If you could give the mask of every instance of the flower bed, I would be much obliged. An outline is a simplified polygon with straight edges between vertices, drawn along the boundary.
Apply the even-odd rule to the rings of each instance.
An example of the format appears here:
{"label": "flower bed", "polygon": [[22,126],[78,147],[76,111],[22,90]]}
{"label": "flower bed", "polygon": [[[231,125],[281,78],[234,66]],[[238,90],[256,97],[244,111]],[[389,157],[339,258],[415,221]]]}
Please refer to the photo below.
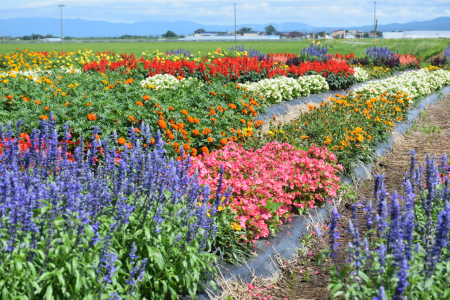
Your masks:
{"label": "flower bed", "polygon": [[387,140],[391,130],[395,127],[395,123],[401,121],[406,117],[408,108],[414,100],[440,88],[444,85],[450,84],[450,72],[442,70],[433,72],[428,70],[407,73],[392,79],[388,79],[377,82],[372,82],[346,96],[338,94],[334,97],[330,97],[331,102],[321,103],[319,107],[310,106],[310,111],[302,114],[296,120],[275,126],[271,126],[269,132],[263,135],[261,134],[245,139],[245,148],[254,147],[258,148],[268,142],[276,141],[289,143],[298,148],[305,149],[313,145],[325,146],[336,155],[339,163],[343,165],[347,173],[351,174],[353,168],[358,162],[369,163],[373,160],[373,147]]}
{"label": "flower bed", "polygon": [[[417,169],[413,151],[411,151],[412,157],[411,164],[404,180],[403,197],[395,191],[390,197],[390,206],[388,202],[386,188],[383,175],[376,179],[375,202],[365,202],[364,206],[367,231],[365,235],[361,235],[357,218],[357,206],[353,205],[353,213],[349,225],[352,241],[347,249],[349,256],[348,265],[339,267],[335,262],[331,272],[332,281],[328,288],[332,290],[332,297],[343,296],[344,299],[404,299],[439,299],[448,298],[449,294],[447,286],[449,267],[448,263],[450,254],[449,248],[450,208],[448,201],[449,193],[448,188],[450,171],[447,155],[443,156],[440,161],[427,157],[425,178],[422,165]],[[339,215],[334,209],[334,219],[331,224],[329,230],[332,260],[335,260],[339,236],[336,232]]]}
{"label": "flower bed", "polygon": [[[19,153],[20,140],[9,125],[0,133],[3,151],[0,155],[1,181],[8,184],[8,188],[0,188],[0,236],[3,260],[0,271],[2,297],[14,297],[61,298],[124,299],[131,297],[135,299],[158,299],[175,298],[180,294],[190,294],[193,298],[201,283],[206,282],[206,272],[214,272],[213,264],[217,261],[217,256],[211,252],[211,244],[217,232],[215,216],[218,211],[220,196],[210,202],[202,200],[210,197],[209,187],[201,187],[197,177],[188,176],[189,162],[184,160],[179,162],[167,159],[159,135],[151,135],[147,126],[142,128],[142,138],[137,139],[131,134],[132,148],[117,155],[115,147],[104,149],[100,152],[100,139],[94,139],[90,152],[86,153],[82,147],[76,147],[73,161],[66,156],[67,144],[63,143],[61,149],[53,122],[42,122],[41,130],[31,133],[29,147]],[[154,147],[142,147],[150,144],[151,138],[156,140]],[[95,157],[102,155],[102,163],[97,164]],[[95,137],[101,133],[95,129],[92,133]],[[69,139],[68,127],[63,135]],[[106,146],[109,141],[105,140],[101,143]],[[45,141],[45,148],[40,147]]]}
{"label": "flower bed", "polygon": [[373,82],[368,83],[357,89],[355,89],[355,93],[364,93],[370,95],[377,95],[382,93],[395,94],[399,91],[407,93],[412,98],[417,98],[422,97],[450,83],[450,72],[444,70],[440,70],[433,72],[426,70],[420,70],[405,73],[401,75]]}
{"label": "flower bed", "polygon": [[[0,109],[2,120],[14,122],[23,120],[25,129],[29,132],[38,126],[40,119],[48,119],[51,111],[56,119],[56,125],[59,130],[68,122],[75,139],[83,135],[86,139],[91,140],[90,132],[95,124],[104,134],[110,136],[114,129],[117,133],[117,138],[121,138],[122,146],[127,142],[124,137],[128,136],[128,130],[133,126],[138,128],[143,121],[151,127],[153,132],[160,128],[164,140],[169,143],[166,147],[170,156],[176,156],[182,147],[192,155],[224,146],[219,140],[237,140],[245,128],[252,130],[260,126],[263,122],[253,122],[258,114],[263,111],[264,100],[236,84],[225,85],[218,80],[210,83],[200,84],[194,79],[178,79],[167,76],[159,77],[170,78],[169,82],[155,78],[148,81],[145,88],[131,78],[118,73],[111,72],[106,75],[81,73],[53,70],[53,73],[41,73],[30,75],[14,73],[0,76],[0,85],[4,94],[0,97]],[[162,87],[175,86],[174,82],[179,82],[177,89],[168,89]]]}
{"label": "flower bed", "polygon": [[281,101],[295,99],[302,96],[324,92],[329,90],[328,84],[325,79],[325,78],[319,75],[312,75],[308,76],[304,76],[297,79],[282,77],[278,77],[270,79],[266,79],[253,83],[240,85],[246,87],[249,91],[253,91],[262,95],[268,103],[276,103]]}
{"label": "flower bed", "polygon": [[[341,166],[336,164],[336,159],[333,154],[328,152],[326,148],[311,147],[306,153],[286,143],[282,144],[276,142],[266,144],[259,150],[246,150],[241,146],[235,143],[231,143],[221,150],[194,159],[190,173],[199,172],[199,179],[202,184],[215,185],[219,182],[231,187],[231,200],[227,205],[237,214],[236,219],[240,227],[246,229],[248,235],[242,238],[251,240],[269,236],[269,230],[273,235],[277,227],[290,218],[292,213],[316,206],[323,206],[326,199],[336,195],[339,179],[337,173],[341,170]],[[217,174],[223,167],[223,179]]]}

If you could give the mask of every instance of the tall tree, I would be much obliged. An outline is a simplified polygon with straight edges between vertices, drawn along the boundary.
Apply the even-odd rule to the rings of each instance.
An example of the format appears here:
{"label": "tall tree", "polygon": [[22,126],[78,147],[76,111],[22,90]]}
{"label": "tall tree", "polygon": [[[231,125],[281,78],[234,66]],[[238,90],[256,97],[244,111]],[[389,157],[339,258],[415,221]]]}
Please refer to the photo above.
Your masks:
{"label": "tall tree", "polygon": [[161,36],[165,37],[177,37],[177,36],[174,32],[169,30],[169,31],[166,32],[166,33]]}
{"label": "tall tree", "polygon": [[267,35],[271,35],[272,33],[276,32],[276,30],[274,26],[270,24],[271,25],[269,25],[265,27],[265,31]]}
{"label": "tall tree", "polygon": [[199,29],[198,29],[193,32],[197,34],[205,32],[205,29],[201,29],[203,28]]}
{"label": "tall tree", "polygon": [[252,28],[247,27],[243,27],[236,32],[242,35],[245,35],[243,34],[252,30]]}

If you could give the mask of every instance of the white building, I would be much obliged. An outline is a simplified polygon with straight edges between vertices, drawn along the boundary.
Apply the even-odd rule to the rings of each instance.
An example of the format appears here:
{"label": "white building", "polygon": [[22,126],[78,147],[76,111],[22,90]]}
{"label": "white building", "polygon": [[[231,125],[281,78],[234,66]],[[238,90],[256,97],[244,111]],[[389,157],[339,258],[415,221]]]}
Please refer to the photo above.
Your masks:
{"label": "white building", "polygon": [[61,38],[46,38],[44,39],[43,39],[45,43],[56,42],[60,42],[62,41]]}
{"label": "white building", "polygon": [[406,31],[402,32],[383,32],[383,38],[386,39],[409,39],[430,38],[450,38],[450,31]]}

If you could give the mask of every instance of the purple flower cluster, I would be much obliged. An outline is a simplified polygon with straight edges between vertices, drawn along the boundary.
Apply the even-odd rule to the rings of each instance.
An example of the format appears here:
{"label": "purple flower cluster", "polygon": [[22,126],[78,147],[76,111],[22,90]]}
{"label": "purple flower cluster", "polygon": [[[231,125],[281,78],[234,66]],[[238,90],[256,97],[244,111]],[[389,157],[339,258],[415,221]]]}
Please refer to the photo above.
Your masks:
{"label": "purple flower cluster", "polygon": [[444,61],[446,64],[450,64],[450,43],[445,50],[443,52],[443,57]]}
{"label": "purple flower cluster", "polygon": [[190,50],[183,49],[181,46],[179,49],[175,50],[166,50],[165,53],[167,55],[175,55],[179,56],[190,57],[192,53],[191,54]]}
{"label": "purple flower cluster", "polygon": [[321,47],[320,45],[315,46],[312,42],[308,48],[304,47],[300,53],[299,58],[302,61],[316,60],[320,60],[327,61],[329,57],[327,54],[328,48],[329,47],[325,46]]}
{"label": "purple flower cluster", "polygon": [[372,47],[368,47],[365,52],[366,56],[367,56],[373,60],[376,60],[387,59],[394,55],[395,54],[393,51],[389,50],[387,46],[385,47],[378,47],[375,45]]}
{"label": "purple flower cluster", "polygon": [[387,48],[389,47],[378,47],[375,45],[372,47],[368,47],[365,52],[366,56],[374,65],[375,66],[382,66],[391,69],[401,65],[399,57],[392,51]]}
{"label": "purple flower cluster", "polygon": [[[393,300],[403,300],[410,289],[414,290],[417,286],[411,286],[409,280],[410,273],[421,276],[423,280],[421,289],[425,288],[425,282],[436,275],[436,270],[441,261],[445,263],[450,249],[449,237],[450,229],[450,200],[448,156],[444,155],[440,158],[438,167],[438,160],[428,155],[425,168],[421,165],[417,166],[415,151],[411,151],[411,161],[410,168],[403,180],[404,193],[401,195],[395,191],[389,197],[384,182],[384,176],[375,176],[374,206],[371,202],[364,201],[365,220],[368,231],[364,239],[359,233],[356,215],[356,205],[352,205],[352,215],[349,221],[349,230],[352,240],[348,247],[350,259],[348,261],[352,267],[353,279],[355,283],[353,287],[360,290],[353,295],[363,291],[358,274],[367,270],[370,275],[378,278],[375,280],[381,284],[371,292],[372,299],[385,299],[392,297]],[[336,222],[334,217],[330,229],[330,243],[333,252],[335,247],[331,229],[336,227]],[[377,228],[378,238],[374,244],[370,242],[372,228]],[[444,283],[448,281],[447,277],[441,278]],[[378,262],[371,264],[372,259]],[[420,197],[416,204],[416,196]],[[425,172],[424,179],[421,173]],[[440,281],[435,279],[434,284]],[[389,206],[387,199],[390,198]],[[389,293],[390,297],[385,294]]]}
{"label": "purple flower cluster", "polygon": [[258,60],[261,61],[265,59],[266,57],[264,53],[260,52],[260,51],[250,47],[250,50],[246,50],[248,49],[244,47],[244,43],[243,45],[237,45],[233,47],[229,47],[229,51],[233,51],[242,52],[246,51],[249,58],[252,58],[257,57]]}
{"label": "purple flower cluster", "polygon": [[[6,255],[19,253],[43,272],[57,264],[57,258],[49,256],[63,243],[80,257],[92,257],[97,282],[102,285],[113,282],[114,276],[123,276],[123,270],[118,272],[118,260],[123,262],[129,259],[122,253],[128,253],[131,260],[130,272],[125,279],[131,286],[143,280],[148,265],[146,256],[139,264],[136,243],[130,244],[128,250],[116,251],[114,245],[132,220],[148,231],[149,237],[167,234],[167,226],[170,221],[181,229],[172,242],[178,243],[182,240],[184,246],[190,246],[195,239],[199,254],[206,250],[207,243],[215,236],[217,230],[214,218],[219,204],[218,198],[210,204],[206,201],[199,205],[200,199],[210,199],[209,186],[201,186],[196,176],[188,176],[190,158],[179,161],[167,159],[159,131],[154,136],[144,123],[140,128],[141,137],[137,138],[132,127],[130,131],[131,148],[124,148],[119,155],[116,146],[110,146],[107,136],[105,140],[93,139],[87,152],[81,147],[76,148],[71,159],[67,154],[67,144],[58,140],[59,135],[51,116],[49,122],[42,121],[39,130],[34,129],[31,135],[31,147],[25,151],[20,152],[18,138],[22,125],[18,122],[16,131],[8,123],[4,129],[0,124],[0,141],[3,145],[3,151],[0,156],[0,238],[3,243],[3,271],[8,272],[9,265],[4,264]],[[98,263],[94,265],[96,256],[88,251],[98,251]],[[63,137],[70,138],[67,124]],[[43,253],[46,257],[37,259],[36,253]],[[93,137],[100,134],[96,127],[93,132]],[[143,147],[152,144],[152,138],[156,141],[153,147]],[[221,196],[230,197],[228,192]],[[79,145],[84,145],[83,137]],[[184,233],[181,228],[189,228]],[[90,271],[79,269],[81,273]],[[170,233],[175,232],[173,226]]]}

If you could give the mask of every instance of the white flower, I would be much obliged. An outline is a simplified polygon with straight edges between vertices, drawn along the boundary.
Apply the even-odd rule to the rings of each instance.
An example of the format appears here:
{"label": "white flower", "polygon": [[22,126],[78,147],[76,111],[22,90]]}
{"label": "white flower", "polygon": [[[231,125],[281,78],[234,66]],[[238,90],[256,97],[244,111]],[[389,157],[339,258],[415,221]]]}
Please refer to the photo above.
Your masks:
{"label": "white flower", "polygon": [[294,99],[299,97],[322,92],[330,90],[325,78],[319,75],[311,75],[309,76],[302,76],[297,79],[285,77],[277,77],[269,79],[265,79],[254,83],[243,84],[240,86],[246,87],[248,90],[260,93],[269,103],[274,103],[286,100]]}

